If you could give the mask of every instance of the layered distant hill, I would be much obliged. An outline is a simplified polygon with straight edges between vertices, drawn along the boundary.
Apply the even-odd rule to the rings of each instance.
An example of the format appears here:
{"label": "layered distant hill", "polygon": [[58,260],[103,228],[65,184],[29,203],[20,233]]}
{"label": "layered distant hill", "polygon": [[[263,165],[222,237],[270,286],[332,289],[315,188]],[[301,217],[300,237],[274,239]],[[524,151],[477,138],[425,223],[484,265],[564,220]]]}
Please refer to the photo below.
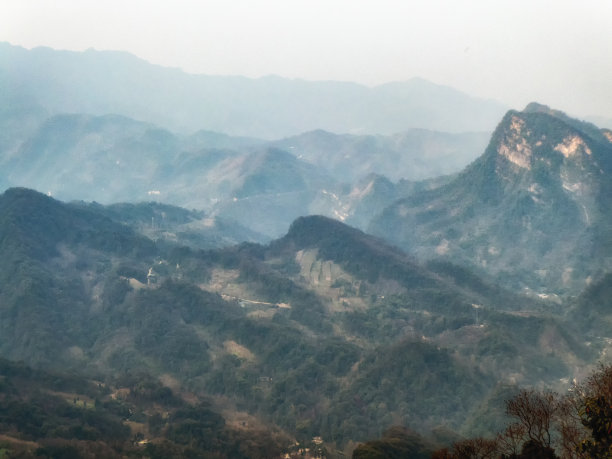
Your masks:
{"label": "layered distant hill", "polygon": [[83,113],[95,115],[117,114],[156,124],[177,132],[190,133],[203,129],[235,135],[275,139],[317,129],[340,133],[369,134],[391,134],[411,128],[418,128],[451,132],[490,131],[506,108],[497,102],[474,98],[455,90],[418,79],[370,88],[353,83],[292,80],[273,76],[256,79],[238,77],[191,75],[178,70],[152,65],[127,53],[93,51],[79,52],[57,51],[47,48],[26,49],[3,42],[0,46],[0,101],[3,111],[42,110],[51,115],[62,113]]}
{"label": "layered distant hill", "polygon": [[612,132],[568,117],[562,113],[537,104],[530,104],[523,112],[509,111],[497,128],[485,153],[448,184],[433,191],[426,191],[396,202],[372,222],[370,229],[422,258],[440,257],[468,265],[515,289],[528,289],[541,294],[560,293],[577,293],[612,268],[612,215],[609,210],[612,194]]}
{"label": "layered distant hill", "polygon": [[[19,99],[26,82],[3,95],[18,98],[4,107],[0,143],[0,187],[26,186],[65,200],[75,199],[102,203],[156,201],[206,212],[196,222],[180,229],[182,240],[206,247],[234,242],[239,238],[261,242],[283,235],[296,217],[313,214],[330,216],[375,233],[423,259],[441,257],[470,267],[514,289],[525,289],[541,295],[576,294],[610,269],[610,219],[606,210],[610,195],[610,132],[533,103],[524,112],[510,111],[502,120],[486,148],[487,134],[453,134],[412,128],[389,136],[334,134],[320,129],[273,141],[201,131],[184,136],[152,124],[117,115],[66,114],[50,116],[33,98]],[[3,52],[31,63],[45,55],[53,61],[57,53],[50,50],[27,51],[6,45]],[[201,238],[193,230],[209,228],[215,217],[232,236],[209,233]],[[59,53],[64,59],[90,57],[93,63],[114,54],[94,53]],[[459,176],[431,179],[437,175],[457,172],[474,160]],[[148,68],[154,66],[123,56]],[[1,78],[12,78],[12,69]],[[40,74],[52,73],[53,65]]]}
{"label": "layered distant hill", "polygon": [[[33,188],[65,200],[77,199],[102,203],[156,201],[205,211],[210,214],[232,219],[271,238],[284,234],[293,218],[314,213],[333,216],[365,226],[371,216],[414,185],[407,182],[397,185],[380,174],[386,174],[395,179],[404,178],[413,181],[458,171],[476,157],[486,143],[487,134],[448,134],[430,131],[414,130],[392,136],[349,136],[316,131],[293,138],[270,142],[203,131],[189,136],[178,135],[154,125],[115,115],[98,116],[73,114],[52,116],[43,120],[15,116],[5,118],[4,147],[0,152],[0,187],[20,186]],[[385,182],[382,188],[371,184]]]}
{"label": "layered distant hill", "polygon": [[[521,385],[564,389],[612,350],[610,299],[612,277],[612,132],[535,103],[503,114],[503,107],[419,80],[368,88],[355,84],[187,75],[179,70],[156,67],[125,53],[32,51],[0,43],[0,373],[0,420],[0,454],[75,454],[98,451],[172,457],[214,454],[219,457],[277,456],[289,440],[346,455],[357,442],[377,436],[395,424],[425,433],[436,430],[448,439],[460,434],[493,435],[503,419],[503,401]],[[71,372],[71,377],[50,375],[47,371]],[[406,441],[418,438],[396,429]]]}
{"label": "layered distant hill", "polygon": [[490,132],[449,134],[451,133],[419,129],[409,129],[386,136],[378,135],[339,135],[320,130],[310,132],[271,143],[276,147],[283,149],[303,160],[324,169],[336,179],[348,183],[353,183],[372,173],[384,176],[394,182],[404,179],[415,181],[458,172],[482,152],[490,139]]}

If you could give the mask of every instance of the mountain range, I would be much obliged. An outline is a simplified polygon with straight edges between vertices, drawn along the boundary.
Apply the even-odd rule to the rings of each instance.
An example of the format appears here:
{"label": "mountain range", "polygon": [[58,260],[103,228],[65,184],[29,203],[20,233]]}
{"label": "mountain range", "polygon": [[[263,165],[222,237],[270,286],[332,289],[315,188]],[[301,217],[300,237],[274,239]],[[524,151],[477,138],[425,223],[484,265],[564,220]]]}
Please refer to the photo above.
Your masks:
{"label": "mountain range", "polygon": [[[373,174],[407,178],[412,182],[435,177],[438,172],[458,172],[486,143],[484,134],[447,134],[428,131],[412,130],[396,136],[344,136],[318,131],[280,141],[266,142],[257,139],[239,138],[201,131],[191,136],[181,136],[150,124],[115,115],[98,116],[84,115],[58,115],[41,121],[40,127],[15,132],[14,136],[6,135],[7,146],[0,154],[0,183],[3,187],[22,186],[33,188],[65,200],[76,199],[105,203],[153,200],[193,209],[205,210],[209,214],[236,220],[241,224],[270,237],[276,237],[285,232],[294,217],[315,213],[350,218]],[[450,156],[454,158],[439,166],[439,161]],[[412,186],[406,181],[399,189]],[[338,159],[325,162],[325,157]],[[356,221],[365,219],[357,214]],[[386,187],[396,188],[389,182]]]}
{"label": "mountain range", "polygon": [[493,436],[506,422],[502,403],[524,386],[564,391],[610,353],[610,294],[612,282],[612,132],[535,102],[518,112],[419,80],[370,88],[352,84],[199,76],[157,67],[124,53],[90,51],[79,53],[1,46],[0,53],[0,100],[0,331],[0,454],[46,454],[167,457],[262,457],[304,453],[303,444],[334,458],[351,453],[358,442],[381,436],[423,453],[465,435]]}
{"label": "mountain range", "polygon": [[[500,122],[483,153],[460,172],[460,164],[470,162],[467,153],[457,155],[453,174],[414,182],[403,179],[394,182],[378,171],[396,170],[395,176],[431,177],[444,149],[475,149],[483,138],[412,130],[398,136],[343,136],[317,131],[273,142],[201,132],[192,136],[180,136],[155,126],[116,116],[60,115],[47,119],[12,153],[6,151],[2,159],[3,184],[32,187],[60,198],[102,202],[157,201],[201,211],[190,216],[190,225],[177,230],[184,235],[206,229],[210,236],[185,238],[211,248],[211,242],[231,244],[244,240],[264,243],[285,233],[293,220],[303,215],[320,214],[344,221],[388,240],[422,259],[441,258],[462,264],[507,287],[550,298],[576,294],[610,270],[610,221],[607,210],[610,193],[610,156],[612,131],[598,128],[541,105],[531,104],[523,112],[509,111]],[[214,221],[219,221],[228,236],[210,233]],[[429,164],[429,174],[415,172],[417,162]],[[176,231],[158,232],[158,237],[176,237]]]}
{"label": "mountain range", "polygon": [[122,224],[113,218],[133,209],[63,203],[28,189],[10,189],[0,196],[0,249],[4,255],[0,267],[0,354],[42,368],[76,372],[85,377],[102,379],[123,374],[148,374],[171,385],[178,397],[213,397],[214,409],[230,419],[252,415],[259,426],[277,427],[303,441],[321,434],[329,445],[342,449],[352,442],[381,434],[378,428],[400,423],[423,432],[441,426],[461,432],[488,431],[475,417],[486,395],[499,390],[499,384],[559,384],[579,373],[606,349],[605,340],[584,344],[571,322],[566,322],[550,304],[516,294],[487,282],[462,267],[441,261],[424,264],[388,244],[336,220],[318,216],[297,218],[286,235],[266,245],[248,243],[216,250],[195,250],[166,241],[156,243],[137,232],[139,218]]}
{"label": "mountain range", "polygon": [[525,289],[541,295],[577,293],[611,269],[610,258],[611,225],[609,205],[612,194],[612,131],[570,118],[562,113],[538,104],[530,104],[525,111],[509,111],[497,127],[485,152],[451,182],[433,191],[425,191],[397,201],[372,222],[370,230],[422,258],[441,257],[465,264],[516,290]]}
{"label": "mountain range", "polygon": [[341,133],[387,135],[403,131],[410,127],[451,132],[490,131],[505,109],[501,103],[474,98],[451,88],[437,85],[421,79],[382,85],[372,88],[352,83],[294,80],[271,76],[255,79],[236,77],[185,74],[180,70],[152,65],[128,53],[90,50],[83,52],[58,51],[47,48],[26,49],[3,42],[0,46],[0,85],[4,88],[1,101],[6,111],[28,109],[45,111],[49,115],[64,113],[85,113],[94,115],[119,114],[142,121],[153,123],[184,134],[204,129],[232,135],[276,139],[318,129]]}

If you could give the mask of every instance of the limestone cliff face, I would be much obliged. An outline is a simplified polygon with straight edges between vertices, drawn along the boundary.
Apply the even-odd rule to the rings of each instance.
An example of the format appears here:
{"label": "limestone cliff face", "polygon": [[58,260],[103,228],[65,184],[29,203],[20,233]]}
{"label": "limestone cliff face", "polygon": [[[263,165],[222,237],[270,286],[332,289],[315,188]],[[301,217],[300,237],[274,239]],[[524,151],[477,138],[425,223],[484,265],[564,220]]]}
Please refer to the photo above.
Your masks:
{"label": "limestone cliff face", "polygon": [[510,113],[500,125],[488,152],[492,154],[497,153],[496,162],[496,177],[507,194],[520,191],[526,193],[536,206],[543,211],[565,201],[574,204],[579,211],[578,219],[586,227],[591,226],[595,221],[599,212],[598,203],[605,199],[604,191],[610,180],[609,160],[612,144],[609,132],[596,130],[594,126],[572,120],[552,110],[531,112],[527,110],[520,113]]}
{"label": "limestone cliff face", "polygon": [[593,279],[611,268],[612,244],[609,237],[612,220],[608,209],[612,198],[612,133],[538,104],[530,104],[523,112],[511,111],[506,114],[496,129],[484,154],[468,167],[450,184],[432,192],[428,192],[397,202],[372,223],[371,230],[376,234],[391,238],[394,242],[424,258],[440,256],[468,264],[492,275],[514,288],[527,289],[540,294],[577,292]]}

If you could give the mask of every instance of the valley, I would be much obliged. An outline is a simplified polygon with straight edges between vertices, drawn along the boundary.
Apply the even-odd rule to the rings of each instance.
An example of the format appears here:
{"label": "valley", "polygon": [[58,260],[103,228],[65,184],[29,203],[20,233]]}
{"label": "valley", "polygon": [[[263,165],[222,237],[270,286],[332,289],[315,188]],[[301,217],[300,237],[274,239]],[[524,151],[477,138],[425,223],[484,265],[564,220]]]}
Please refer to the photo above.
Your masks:
{"label": "valley", "polygon": [[[176,394],[191,393],[186,400],[212,397],[214,407],[232,418],[242,412],[259,420],[256,425],[276,425],[303,442],[320,435],[327,446],[342,450],[357,440],[379,435],[379,423],[402,424],[424,433],[440,426],[467,434],[487,430],[475,420],[465,423],[479,407],[482,394],[495,391],[499,384],[562,387],[569,379],[586,374],[605,347],[597,340],[585,343],[574,330],[573,324],[554,314],[548,303],[518,295],[484,282],[463,268],[439,262],[426,266],[367,234],[325,217],[302,217],[294,222],[288,234],[266,246],[252,243],[212,250],[193,249],[164,242],[156,246],[129,228],[79,203],[63,204],[33,191],[13,189],[0,196],[6,228],[2,230],[3,253],[27,253],[32,243],[48,246],[48,256],[7,257],[3,263],[2,314],[5,340],[0,347],[8,358],[21,359],[44,368],[62,368],[88,375],[145,374],[171,385]],[[52,228],[60,216],[73,221],[68,232],[41,232],[38,240],[27,235],[37,228]],[[445,397],[409,397],[434,384]],[[35,280],[36,288],[28,293],[19,286]],[[123,243],[110,245],[106,238],[115,239],[122,233]],[[65,330],[60,340],[52,329]],[[38,209],[33,221],[29,209]]]}

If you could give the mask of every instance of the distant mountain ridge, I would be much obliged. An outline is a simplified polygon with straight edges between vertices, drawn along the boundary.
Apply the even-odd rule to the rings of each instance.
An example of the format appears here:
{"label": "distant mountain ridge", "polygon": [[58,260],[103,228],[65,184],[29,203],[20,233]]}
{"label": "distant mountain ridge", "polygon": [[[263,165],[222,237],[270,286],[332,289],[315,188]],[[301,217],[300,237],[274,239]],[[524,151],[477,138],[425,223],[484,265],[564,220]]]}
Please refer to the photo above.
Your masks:
{"label": "distant mountain ridge", "polygon": [[113,113],[156,124],[178,132],[189,133],[204,129],[233,135],[274,139],[318,129],[341,133],[370,134],[389,134],[415,128],[454,132],[490,131],[505,109],[501,103],[474,98],[453,89],[417,79],[370,88],[353,83],[292,80],[273,76],[256,79],[188,74],[179,70],[152,65],[127,53],[89,50],[84,52],[57,51],[47,48],[26,49],[0,42],[0,84],[4,89],[0,101],[6,106],[38,106],[50,114],[67,113],[82,113],[101,115]]}
{"label": "distant mountain ridge", "polygon": [[[405,175],[414,180],[435,174],[437,157],[453,156],[442,169],[456,171],[474,157],[486,137],[482,134],[451,134],[415,130],[393,136],[344,136],[321,131],[273,142],[201,131],[189,136],[183,136],[151,124],[116,115],[65,114],[52,116],[42,121],[38,128],[29,127],[13,137],[7,132],[7,143],[13,146],[0,151],[0,188],[29,187],[64,200],[81,200],[105,203],[154,201],[206,211],[208,215],[237,221],[244,226],[271,237],[282,235],[294,219],[302,215],[319,214],[334,216],[364,227],[377,210],[389,204],[412,185],[405,181],[397,185],[381,177],[373,181],[371,171],[392,172],[395,177]],[[20,118],[6,117],[6,126],[17,124]]]}
{"label": "distant mountain ridge", "polygon": [[371,230],[422,257],[443,257],[464,263],[495,276],[501,282],[513,288],[524,288],[544,294],[581,291],[589,282],[612,268],[610,231],[612,227],[609,205],[612,191],[612,132],[571,118],[560,112],[538,104],[530,104],[523,112],[509,111],[498,126],[485,153],[448,184],[433,191],[421,193],[395,203],[372,222]]}
{"label": "distant mountain ridge", "polygon": [[485,149],[490,137],[490,132],[451,133],[420,129],[409,129],[388,136],[376,135],[340,135],[320,130],[305,133],[273,142],[274,146],[285,149],[299,158],[325,169],[338,180],[351,183],[371,173],[382,175],[394,182],[404,179],[409,180],[421,180],[456,173],[477,157]]}

